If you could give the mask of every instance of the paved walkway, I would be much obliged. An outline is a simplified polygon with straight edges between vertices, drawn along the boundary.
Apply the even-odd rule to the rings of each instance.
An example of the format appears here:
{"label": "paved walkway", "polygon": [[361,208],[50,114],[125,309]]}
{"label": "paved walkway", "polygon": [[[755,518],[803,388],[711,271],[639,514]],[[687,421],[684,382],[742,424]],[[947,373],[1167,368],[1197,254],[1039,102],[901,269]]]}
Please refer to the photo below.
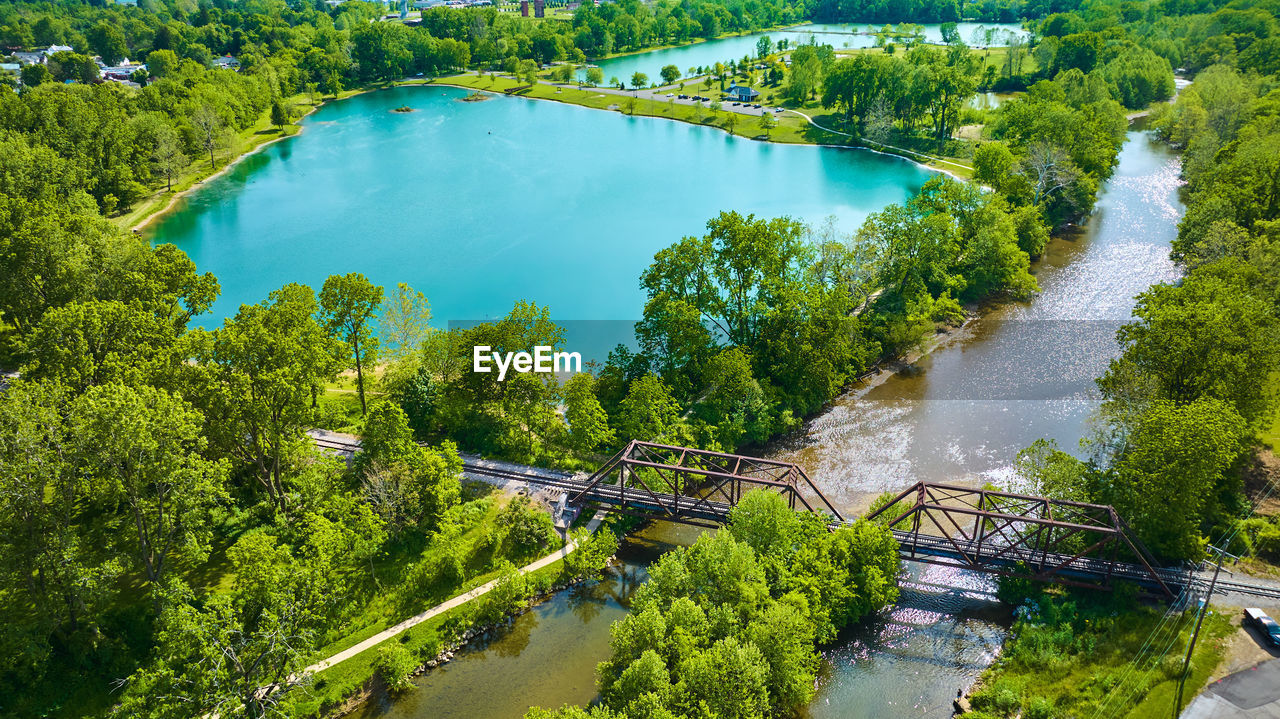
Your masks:
{"label": "paved walkway", "polygon": [[[301,672],[303,676],[322,671],[359,654],[421,623],[482,596],[492,590],[502,580],[499,578],[477,587],[403,621],[351,647],[309,666]],[[558,560],[568,556],[577,546],[576,542],[570,540],[564,547],[533,562],[519,569],[520,574],[526,574],[548,566]],[[607,515],[604,511],[598,511],[587,525],[587,530],[590,534],[597,530]]]}

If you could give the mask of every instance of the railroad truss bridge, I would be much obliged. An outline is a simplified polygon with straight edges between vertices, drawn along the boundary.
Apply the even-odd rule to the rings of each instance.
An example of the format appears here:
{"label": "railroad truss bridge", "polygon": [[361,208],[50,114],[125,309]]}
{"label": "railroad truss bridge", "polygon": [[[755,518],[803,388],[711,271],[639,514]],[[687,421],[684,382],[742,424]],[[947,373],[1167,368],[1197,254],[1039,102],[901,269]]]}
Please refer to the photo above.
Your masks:
{"label": "railroad truss bridge", "polygon": [[[1077,586],[1110,589],[1117,580],[1134,583],[1152,597],[1174,600],[1186,587],[1205,583],[1193,569],[1160,567],[1113,507],[945,484],[918,482],[864,518],[886,525],[897,539],[902,560]],[[470,475],[561,490],[568,504],[580,507],[591,504],[634,516],[713,527],[727,521],[734,506],[749,491],[762,490],[782,495],[791,508],[824,515],[832,529],[854,523],[834,506],[799,466],[785,462],[634,440],[588,477],[532,468],[517,469],[479,460],[466,459],[464,469]],[[1280,597],[1280,590],[1240,583],[1218,582],[1221,590]],[[318,445],[339,451],[358,451],[356,446],[318,438]]]}

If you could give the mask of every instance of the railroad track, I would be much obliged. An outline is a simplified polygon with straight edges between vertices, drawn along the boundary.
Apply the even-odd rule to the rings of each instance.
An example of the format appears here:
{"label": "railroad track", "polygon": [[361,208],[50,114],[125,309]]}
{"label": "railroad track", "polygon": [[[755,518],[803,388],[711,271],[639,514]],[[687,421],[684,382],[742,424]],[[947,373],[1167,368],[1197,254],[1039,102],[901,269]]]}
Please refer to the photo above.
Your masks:
{"label": "railroad track", "polygon": [[[497,466],[478,457],[463,455],[463,468],[466,473],[499,479],[515,481],[561,490],[573,496],[585,489],[588,485],[571,474],[553,470],[526,471]],[[1280,586],[1276,586],[1237,581],[1226,581],[1219,579],[1214,593],[1235,593],[1264,598],[1280,600]],[[360,441],[321,431],[311,431],[310,434],[318,447],[352,456],[360,450]],[[620,493],[614,485],[599,485],[583,499],[607,504],[621,500]],[[690,508],[707,508],[712,515],[718,511],[728,512],[728,505],[721,507],[719,503],[700,502],[694,498],[678,498],[664,497],[668,505],[672,500]],[[1188,581],[1185,573],[1172,570],[1159,570],[1164,581],[1180,583]],[[1189,581],[1204,591],[1208,589],[1209,580],[1202,576],[1193,576]],[[945,543],[940,537],[930,540],[942,548]],[[925,541],[915,549],[924,549]],[[659,501],[657,508],[662,509],[664,503]],[[636,501],[633,495],[629,500]],[[900,542],[905,538],[898,537]]]}

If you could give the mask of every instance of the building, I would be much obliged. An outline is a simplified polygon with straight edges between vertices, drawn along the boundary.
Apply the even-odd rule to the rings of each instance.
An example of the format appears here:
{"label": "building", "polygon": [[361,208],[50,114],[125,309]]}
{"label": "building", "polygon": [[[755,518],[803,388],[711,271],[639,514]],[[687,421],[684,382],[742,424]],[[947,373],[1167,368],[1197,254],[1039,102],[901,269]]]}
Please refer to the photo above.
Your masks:
{"label": "building", "polygon": [[37,51],[33,52],[18,52],[12,53],[20,65],[35,64],[45,64],[45,57],[42,52]]}
{"label": "building", "polygon": [[529,0],[521,0],[520,5],[520,10],[522,17],[529,17]]}
{"label": "building", "polygon": [[224,56],[220,57],[215,57],[212,62],[213,68],[226,69],[238,71],[240,67],[240,64],[238,60],[229,56]]}
{"label": "building", "polygon": [[534,14],[535,18],[543,18],[545,15],[545,0],[534,0]]}
{"label": "building", "polygon": [[747,86],[741,86],[734,84],[728,89],[727,94],[731,100],[743,102],[753,102],[759,97],[760,93],[754,89]]}

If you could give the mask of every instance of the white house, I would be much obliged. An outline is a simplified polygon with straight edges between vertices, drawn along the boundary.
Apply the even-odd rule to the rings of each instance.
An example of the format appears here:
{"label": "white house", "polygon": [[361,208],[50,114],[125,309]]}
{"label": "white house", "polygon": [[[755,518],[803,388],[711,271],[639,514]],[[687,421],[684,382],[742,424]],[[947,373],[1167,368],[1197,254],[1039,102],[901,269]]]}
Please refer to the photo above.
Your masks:
{"label": "white house", "polygon": [[760,93],[754,89],[747,86],[740,86],[735,84],[730,86],[727,93],[732,100],[744,102],[753,102],[759,97]]}

